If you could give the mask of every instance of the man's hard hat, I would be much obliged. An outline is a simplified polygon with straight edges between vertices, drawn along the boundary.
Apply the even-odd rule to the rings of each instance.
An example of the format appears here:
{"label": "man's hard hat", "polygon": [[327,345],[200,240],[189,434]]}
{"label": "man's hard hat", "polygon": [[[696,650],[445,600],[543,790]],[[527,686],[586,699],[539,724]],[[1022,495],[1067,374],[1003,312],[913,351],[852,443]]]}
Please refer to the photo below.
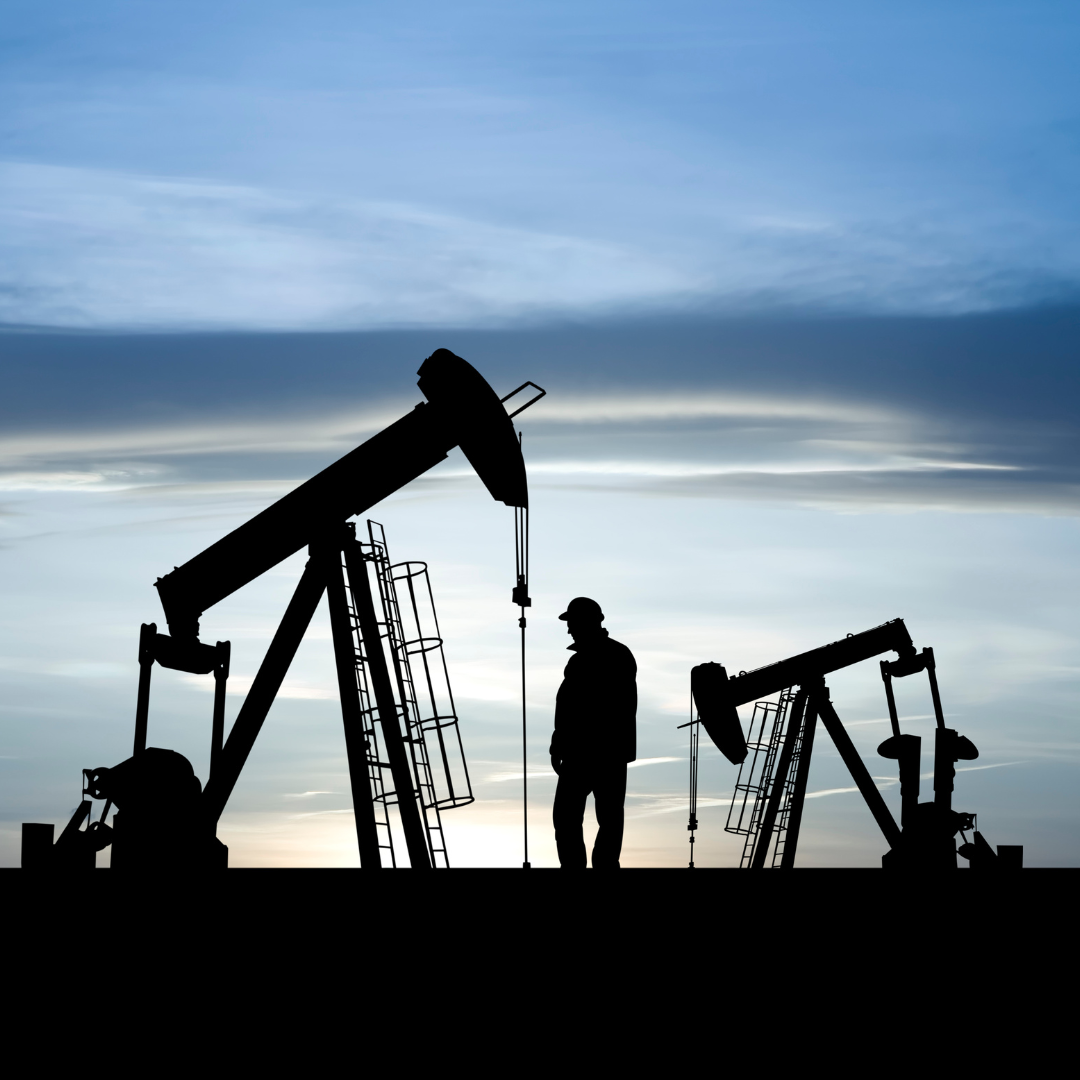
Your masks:
{"label": "man's hard hat", "polygon": [[560,615],[559,619],[565,621],[569,619],[581,619],[603,621],[605,617],[598,603],[588,597],[576,597],[570,601],[566,611]]}

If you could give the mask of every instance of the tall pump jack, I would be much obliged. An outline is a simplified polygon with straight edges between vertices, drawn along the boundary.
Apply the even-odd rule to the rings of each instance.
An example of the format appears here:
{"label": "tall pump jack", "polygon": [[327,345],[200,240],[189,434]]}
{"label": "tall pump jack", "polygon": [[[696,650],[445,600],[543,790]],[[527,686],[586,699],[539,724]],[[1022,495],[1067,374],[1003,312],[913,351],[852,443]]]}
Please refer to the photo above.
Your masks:
{"label": "tall pump jack", "polygon": [[[435,855],[423,824],[417,789],[394,692],[396,660],[386,655],[368,578],[375,544],[361,545],[348,521],[431,469],[459,445],[493,498],[524,513],[528,504],[526,470],[511,419],[546,393],[529,381],[501,399],[472,365],[444,348],[425,359],[417,374],[425,402],[156,583],[169,632],[162,635],[153,623],[142,626],[139,650],[140,669],[133,755],[115,767],[85,770],[84,801],[54,845],[51,825],[23,825],[23,866],[94,866],[95,853],[111,843],[113,868],[226,867],[228,850],[216,838],[217,824],[324,591],[328,599],[361,863],[366,869],[383,866],[373,795],[382,782],[369,771],[374,724],[364,722],[357,681],[357,664],[366,664],[368,694],[373,699],[394,788],[380,797],[396,802],[412,868],[432,867]],[[305,546],[309,560],[227,739],[224,735],[224,703],[231,645],[199,641],[199,622],[204,612]],[[172,751],[147,746],[150,680],[154,662],[171,669],[215,676],[210,773],[203,789],[187,759]],[[539,392],[510,414],[503,404],[529,387]],[[106,800],[100,820],[88,823],[93,799]],[[118,811],[110,828],[105,818],[113,805]],[[527,584],[520,579],[514,593],[523,595]]]}
{"label": "tall pump jack", "polygon": [[[692,696],[698,711],[691,738],[701,724],[718,749],[741,769],[725,830],[745,836],[741,866],[758,869],[769,866],[794,867],[816,724],[820,717],[890,847],[881,862],[886,869],[956,869],[958,853],[975,869],[1001,869],[1022,866],[1022,847],[1001,845],[996,853],[975,826],[975,815],[952,809],[955,762],[979,757],[973,742],[945,725],[932,648],[917,651],[901,618],[783,661],[729,678],[723,666],[713,663],[699,665],[691,671]],[[877,749],[881,756],[898,762],[902,823],[898,826],[831,703],[825,675],[892,650],[898,659],[880,661],[892,733]],[[919,802],[921,738],[901,731],[891,680],[926,671],[936,720],[933,802]],[[757,701],[747,742],[736,707]],[[696,822],[696,741],[691,774],[691,845]],[[958,833],[965,839],[958,852],[955,837]],[[759,700],[779,694],[777,703]],[[972,842],[966,839],[966,831],[974,829]]]}

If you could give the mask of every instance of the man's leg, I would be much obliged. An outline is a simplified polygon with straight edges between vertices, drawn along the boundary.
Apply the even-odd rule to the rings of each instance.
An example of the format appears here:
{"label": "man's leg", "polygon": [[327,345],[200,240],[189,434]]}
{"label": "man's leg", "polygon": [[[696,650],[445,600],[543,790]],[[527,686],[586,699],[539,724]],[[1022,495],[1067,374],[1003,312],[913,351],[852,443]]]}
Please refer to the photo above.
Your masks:
{"label": "man's leg", "polygon": [[583,835],[583,822],[585,806],[589,790],[588,780],[576,769],[564,762],[559,777],[553,805],[553,821],[560,866],[564,868],[584,869],[587,865],[586,850]]}
{"label": "man's leg", "polygon": [[626,786],[626,763],[599,766],[594,773],[593,791],[598,830],[592,853],[592,865],[594,869],[619,868],[624,826],[624,805]]}

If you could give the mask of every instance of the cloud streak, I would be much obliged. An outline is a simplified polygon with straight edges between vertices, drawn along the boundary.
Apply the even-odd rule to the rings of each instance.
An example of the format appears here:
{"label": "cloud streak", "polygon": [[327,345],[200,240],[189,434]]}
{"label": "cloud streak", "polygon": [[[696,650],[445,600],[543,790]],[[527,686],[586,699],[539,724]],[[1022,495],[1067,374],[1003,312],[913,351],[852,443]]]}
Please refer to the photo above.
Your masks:
{"label": "cloud streak", "polygon": [[306,329],[484,324],[555,311],[586,311],[700,292],[704,282],[632,247],[473,220],[423,207],[396,203],[333,199],[188,179],[10,163],[0,168],[0,228],[7,281],[0,282],[0,321],[50,326]]}
{"label": "cloud streak", "polygon": [[12,162],[0,165],[0,322],[56,327],[290,330],[492,326],[557,318],[669,311],[765,311],[794,308],[838,311],[952,313],[989,310],[1075,294],[1080,283],[1080,260],[1068,246],[1049,257],[1037,244],[1026,250],[981,250],[976,240],[901,222],[822,221],[811,228],[770,215],[703,212],[695,243],[623,229],[608,237],[586,235],[580,222],[560,232],[447,211],[437,205],[370,199],[123,171]]}
{"label": "cloud streak", "polygon": [[[1080,512],[1080,479],[1068,462],[1033,458],[1029,438],[990,421],[956,424],[947,417],[840,397],[734,392],[710,388],[699,394],[684,392],[551,395],[529,417],[528,463],[533,486],[666,497],[767,502],[839,510],[909,511],[913,509],[1068,514]],[[0,435],[0,491],[13,493],[40,491],[119,492],[175,499],[243,494],[270,502],[405,413],[416,400],[402,397],[354,409],[238,420],[204,418],[149,427],[44,428]],[[476,482],[466,463],[456,457],[415,483],[418,491]]]}

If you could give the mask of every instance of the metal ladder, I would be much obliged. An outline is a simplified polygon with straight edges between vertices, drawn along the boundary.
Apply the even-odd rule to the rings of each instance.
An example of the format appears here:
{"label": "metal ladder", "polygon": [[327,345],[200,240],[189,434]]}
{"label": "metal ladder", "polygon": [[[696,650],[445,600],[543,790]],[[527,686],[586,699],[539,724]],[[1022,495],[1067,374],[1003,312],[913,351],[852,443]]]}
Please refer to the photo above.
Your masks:
{"label": "metal ladder", "polygon": [[[775,868],[781,864],[785,847],[789,833],[789,825],[793,802],[793,796],[799,774],[799,765],[805,743],[806,729],[806,709],[801,716],[791,718],[786,738],[794,740],[793,748],[790,764],[784,779],[780,805],[773,832],[775,843],[771,864]],[[789,729],[797,722],[799,728],[794,732]]]}
{"label": "metal ladder", "polygon": [[[352,588],[346,588],[345,593],[354,650],[354,668],[362,718],[366,757],[380,851],[389,858],[389,866],[397,867],[389,815],[389,806],[396,804],[390,762],[381,756],[375,721],[377,712],[367,673],[367,654],[352,596]],[[347,567],[342,567],[347,579]],[[390,781],[389,790],[386,781],[387,777]]]}
{"label": "metal ladder", "polygon": [[[795,696],[791,691],[783,691],[776,702],[760,701],[755,704],[747,744],[750,755],[741,765],[724,831],[746,836],[740,863],[741,869],[751,865],[760,834],[762,822],[773,788],[773,780],[781,747],[784,741],[786,722],[790,706]],[[773,833],[777,846],[772,863],[775,867],[780,855],[790,807],[788,798],[790,779],[796,773],[793,768],[788,770],[788,778]],[[795,750],[796,755],[801,751],[801,732]]]}

